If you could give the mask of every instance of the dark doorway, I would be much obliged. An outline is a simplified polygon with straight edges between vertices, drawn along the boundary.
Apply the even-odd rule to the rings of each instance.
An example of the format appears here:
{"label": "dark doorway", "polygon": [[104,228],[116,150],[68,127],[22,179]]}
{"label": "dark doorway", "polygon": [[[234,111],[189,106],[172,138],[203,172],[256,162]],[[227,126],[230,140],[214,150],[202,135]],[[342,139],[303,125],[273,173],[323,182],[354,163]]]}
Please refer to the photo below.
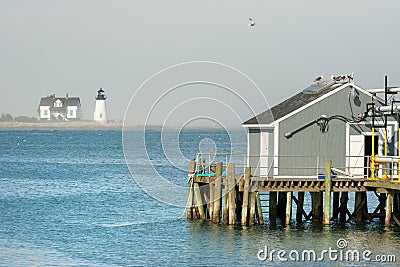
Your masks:
{"label": "dark doorway", "polygon": [[[372,136],[364,136],[364,156],[368,156],[371,157],[372,153]],[[364,175],[368,177],[371,177],[371,173],[369,167],[368,169],[369,164],[368,161],[370,158],[365,157],[364,160]],[[378,136],[374,136],[374,151],[375,155],[378,154],[378,144],[379,138]]]}

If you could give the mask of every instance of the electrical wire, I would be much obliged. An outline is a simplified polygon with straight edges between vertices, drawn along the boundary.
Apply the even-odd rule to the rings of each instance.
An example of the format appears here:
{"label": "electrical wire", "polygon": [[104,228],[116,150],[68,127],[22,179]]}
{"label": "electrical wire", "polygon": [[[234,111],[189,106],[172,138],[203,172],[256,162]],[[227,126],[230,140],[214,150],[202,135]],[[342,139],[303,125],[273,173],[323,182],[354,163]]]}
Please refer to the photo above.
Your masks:
{"label": "electrical wire", "polygon": [[327,132],[329,129],[329,122],[333,120],[338,120],[347,123],[358,123],[365,120],[363,116],[359,119],[351,119],[347,118],[342,115],[333,115],[329,117],[322,117],[322,116],[315,120],[320,127],[322,132]]}

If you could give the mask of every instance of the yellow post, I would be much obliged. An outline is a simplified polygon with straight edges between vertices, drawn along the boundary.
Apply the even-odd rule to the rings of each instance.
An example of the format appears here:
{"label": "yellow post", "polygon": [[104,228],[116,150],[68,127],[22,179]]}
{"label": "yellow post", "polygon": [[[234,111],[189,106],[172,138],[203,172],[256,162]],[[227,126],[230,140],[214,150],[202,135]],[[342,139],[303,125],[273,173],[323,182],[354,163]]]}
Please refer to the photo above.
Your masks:
{"label": "yellow post", "polygon": [[[387,130],[385,127],[384,134],[384,155],[387,156]],[[382,179],[386,180],[389,179],[387,173],[387,165],[388,167],[387,163],[384,163],[384,173]]]}
{"label": "yellow post", "polygon": [[375,158],[374,153],[375,155],[374,146],[374,127],[372,127],[372,147],[371,164],[371,179],[375,179]]}

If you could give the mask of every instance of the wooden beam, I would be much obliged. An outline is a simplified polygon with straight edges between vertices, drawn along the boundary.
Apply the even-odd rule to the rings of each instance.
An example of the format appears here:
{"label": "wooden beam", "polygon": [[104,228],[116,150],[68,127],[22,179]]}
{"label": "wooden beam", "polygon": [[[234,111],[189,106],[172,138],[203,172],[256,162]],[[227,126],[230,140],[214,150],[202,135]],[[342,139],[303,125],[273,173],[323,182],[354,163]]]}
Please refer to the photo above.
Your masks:
{"label": "wooden beam", "polygon": [[233,163],[229,163],[227,167],[227,177],[229,189],[228,198],[229,205],[228,203],[229,213],[229,223],[230,225],[234,225],[236,220],[235,213],[235,188],[236,184],[235,179],[235,166]]}
{"label": "wooden beam", "polygon": [[288,225],[290,224],[291,219],[292,203],[292,192],[288,192],[286,193],[287,195],[286,207],[285,220],[285,224]]}
{"label": "wooden beam", "polygon": [[247,218],[249,206],[248,204],[249,200],[249,193],[250,175],[250,167],[245,168],[244,181],[243,197],[242,212],[241,225],[247,225]]}
{"label": "wooden beam", "polygon": [[331,205],[330,201],[331,197],[330,198],[331,192],[331,167],[332,161],[330,160],[326,160],[325,167],[325,180],[324,184],[325,188],[324,202],[323,219],[323,224],[325,225],[329,225],[330,223],[330,215]]}
{"label": "wooden beam", "polygon": [[346,216],[348,209],[347,211],[348,194],[347,192],[343,192],[341,193],[340,202],[340,209],[339,207],[340,213],[340,219],[339,217],[340,222],[346,222]]}
{"label": "wooden beam", "polygon": [[[302,222],[302,215],[306,214],[305,215],[305,218],[307,215],[303,209],[304,201],[304,197],[305,193],[303,192],[298,192],[298,199],[296,203],[297,204],[296,219],[297,222]],[[292,198],[296,201],[294,197]]]}
{"label": "wooden beam", "polygon": [[339,211],[339,199],[340,193],[338,192],[334,192],[333,195],[333,201],[332,206],[333,204],[332,211],[332,218],[333,220],[337,220],[338,219]]}
{"label": "wooden beam", "polygon": [[222,162],[218,162],[216,166],[216,177],[214,189],[215,190],[214,197],[214,205],[213,218],[213,222],[216,223],[220,223],[221,215],[221,211],[222,191],[222,170],[223,166]]}
{"label": "wooden beam", "polygon": [[256,197],[256,192],[254,191],[252,192],[250,192],[250,210],[249,221],[249,225],[252,226],[255,224],[255,213]]}
{"label": "wooden beam", "polygon": [[194,186],[194,193],[196,204],[195,204],[200,216],[200,219],[205,220],[206,218],[205,212],[204,210],[202,198],[200,190],[199,185],[198,183],[194,183],[193,188]]}
{"label": "wooden beam", "polygon": [[389,193],[387,196],[386,203],[385,223],[386,228],[391,226],[392,208],[393,195]]}
{"label": "wooden beam", "polygon": [[194,179],[195,175],[196,163],[194,159],[190,160],[190,161],[188,173],[188,199],[186,207],[187,215],[187,220],[189,220],[193,219],[193,187]]}
{"label": "wooden beam", "polygon": [[263,216],[261,203],[260,199],[260,195],[257,191],[256,200],[256,206],[257,214],[258,224],[263,226],[264,222]]}
{"label": "wooden beam", "polygon": [[270,224],[276,224],[277,214],[277,192],[269,192],[269,216]]}

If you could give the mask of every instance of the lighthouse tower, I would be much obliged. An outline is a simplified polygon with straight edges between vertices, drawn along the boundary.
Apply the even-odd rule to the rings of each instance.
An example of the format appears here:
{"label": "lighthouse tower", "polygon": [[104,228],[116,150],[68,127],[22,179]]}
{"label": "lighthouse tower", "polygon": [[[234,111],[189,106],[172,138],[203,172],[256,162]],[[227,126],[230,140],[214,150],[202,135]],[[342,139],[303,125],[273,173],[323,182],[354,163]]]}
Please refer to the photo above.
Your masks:
{"label": "lighthouse tower", "polygon": [[94,98],[96,99],[94,115],[94,121],[102,123],[106,123],[107,122],[106,109],[106,97],[102,88],[100,88],[97,92],[97,96]]}

